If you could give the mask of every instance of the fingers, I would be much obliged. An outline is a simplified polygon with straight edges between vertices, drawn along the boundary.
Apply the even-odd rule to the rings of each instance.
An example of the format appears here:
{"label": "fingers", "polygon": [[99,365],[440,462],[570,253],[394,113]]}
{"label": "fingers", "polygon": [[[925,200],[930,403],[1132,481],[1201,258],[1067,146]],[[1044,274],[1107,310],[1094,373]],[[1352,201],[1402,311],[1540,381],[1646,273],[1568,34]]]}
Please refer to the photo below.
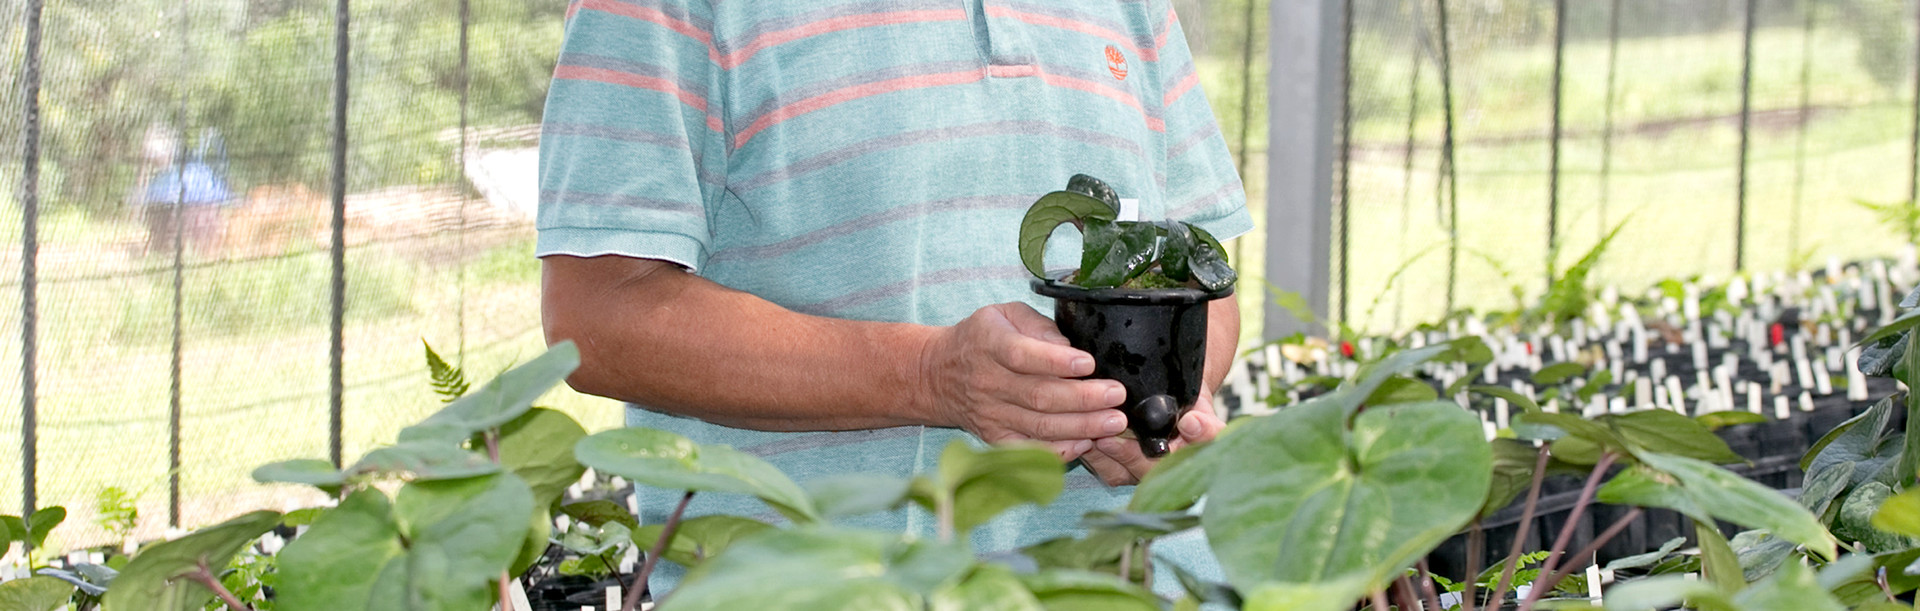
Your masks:
{"label": "fingers", "polygon": [[1094,447],[1094,443],[1086,438],[1077,440],[1062,440],[1042,442],[1048,449],[1061,458],[1062,462],[1069,462],[1083,456]]}
{"label": "fingers", "polygon": [[1088,468],[1089,472],[1096,476],[1105,484],[1109,486],[1129,485],[1137,482],[1125,468],[1113,459],[1098,451],[1090,451],[1080,456],[1080,461]]}
{"label": "fingers", "polygon": [[1050,343],[1065,346],[1069,343],[1066,337],[1060,333],[1055,322],[1034,310],[1026,303],[1014,302],[1000,305],[1000,311],[1020,334]]}
{"label": "fingers", "polygon": [[1208,400],[1203,397],[1199,404],[1182,416],[1177,424],[1181,438],[1175,442],[1180,445],[1210,442],[1224,429],[1225,425],[1212,410]]}
{"label": "fingers", "polygon": [[1142,454],[1137,441],[1116,437],[1110,437],[1096,440],[1094,450],[1081,457],[1086,464],[1109,485],[1128,485],[1136,483],[1151,470],[1155,462]]}
{"label": "fingers", "polygon": [[1103,410],[1098,412],[1079,414],[1036,414],[1029,412],[1019,427],[1022,434],[1036,439],[1053,441],[1058,440],[1093,439],[1117,435],[1126,429],[1126,417],[1118,410]]}
{"label": "fingers", "polygon": [[1009,397],[1009,401],[1031,410],[1048,413],[1070,413],[1085,412],[1117,407],[1124,403],[1126,396],[1125,388],[1120,383],[1108,380],[1063,380],[1033,376],[1024,376],[1015,383],[1025,385],[1024,397]]}

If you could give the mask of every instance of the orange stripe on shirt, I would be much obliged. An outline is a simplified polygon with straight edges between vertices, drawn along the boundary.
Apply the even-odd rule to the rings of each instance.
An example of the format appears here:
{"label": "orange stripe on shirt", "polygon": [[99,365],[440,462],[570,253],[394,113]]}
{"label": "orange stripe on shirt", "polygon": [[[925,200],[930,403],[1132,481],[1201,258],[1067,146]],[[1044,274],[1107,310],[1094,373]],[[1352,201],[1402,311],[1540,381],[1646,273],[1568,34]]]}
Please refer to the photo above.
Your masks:
{"label": "orange stripe on shirt", "polygon": [[1017,10],[1000,6],[989,5],[986,9],[986,14],[990,17],[1015,19],[1029,24],[1062,29],[1090,35],[1106,39],[1131,51],[1144,61],[1157,61],[1157,49],[1143,49],[1131,38],[1113,30],[1088,23],[1061,17]]}
{"label": "orange stripe on shirt", "polygon": [[[708,103],[701,95],[680,88],[678,84],[666,79],[601,68],[564,65],[556,66],[554,77],[557,80],[571,80],[604,83],[662,92],[673,95],[683,103],[704,113],[708,113]],[[719,118],[709,114],[706,121],[709,128],[718,131],[724,131]]]}
{"label": "orange stripe on shirt", "polygon": [[1164,120],[1148,114],[1143,106],[1131,93],[1100,82],[1049,73],[1042,70],[1039,75],[1043,82],[1051,86],[1066,88],[1100,95],[1120,102],[1140,112],[1147,127],[1155,132],[1165,132]]}
{"label": "orange stripe on shirt", "polygon": [[907,76],[847,87],[830,91],[777,108],[760,117],[735,136],[734,147],[738,148],[744,145],[760,132],[785,120],[839,104],[867,97],[900,91],[977,82],[984,78],[986,71],[972,69],[960,71]]}
{"label": "orange stripe on shirt", "polygon": [[1183,78],[1173,84],[1169,89],[1163,100],[1162,107],[1170,107],[1187,93],[1199,84],[1197,72],[1188,71]]}
{"label": "orange stripe on shirt", "polygon": [[694,39],[708,46],[711,51],[712,43],[710,33],[686,21],[676,18],[656,9],[607,0],[583,0],[580,4],[580,9],[596,11],[626,17],[657,24]]}
{"label": "orange stripe on shirt", "polygon": [[854,29],[892,25],[949,21],[962,21],[967,18],[964,10],[960,9],[945,10],[927,10],[899,11],[851,15],[829,18],[786,29],[769,32],[757,36],[745,45],[724,55],[716,55],[716,60],[723,68],[731,69],[740,65],[762,50],[819,35]]}

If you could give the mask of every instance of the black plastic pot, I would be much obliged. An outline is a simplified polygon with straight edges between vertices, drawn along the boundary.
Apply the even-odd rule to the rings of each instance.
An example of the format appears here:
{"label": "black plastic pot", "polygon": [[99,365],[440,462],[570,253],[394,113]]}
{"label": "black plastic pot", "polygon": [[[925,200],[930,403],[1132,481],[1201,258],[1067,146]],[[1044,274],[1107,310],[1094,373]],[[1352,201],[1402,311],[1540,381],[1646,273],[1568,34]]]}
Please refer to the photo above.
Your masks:
{"label": "black plastic pot", "polygon": [[1122,409],[1146,457],[1164,456],[1177,433],[1177,419],[1195,404],[1201,390],[1208,327],[1207,302],[1233,295],[1232,286],[1213,292],[1190,288],[1148,289],[1107,288],[1090,289],[1036,277],[1031,284],[1035,293],[1055,299],[1055,322],[1074,347],[1092,354],[1097,368],[1091,377],[1121,381],[1128,394]]}

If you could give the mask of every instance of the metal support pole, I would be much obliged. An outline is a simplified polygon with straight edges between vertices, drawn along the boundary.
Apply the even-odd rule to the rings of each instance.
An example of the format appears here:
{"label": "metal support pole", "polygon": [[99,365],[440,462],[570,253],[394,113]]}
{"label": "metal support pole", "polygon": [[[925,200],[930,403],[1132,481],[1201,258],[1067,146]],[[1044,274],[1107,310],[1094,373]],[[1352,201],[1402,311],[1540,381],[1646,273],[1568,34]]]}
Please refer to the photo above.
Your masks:
{"label": "metal support pole", "polygon": [[[1338,274],[1337,285],[1338,299],[1336,313],[1338,323],[1345,325],[1350,323],[1350,247],[1352,211],[1350,181],[1353,145],[1352,132],[1354,121],[1352,102],[1353,82],[1351,72],[1354,38],[1354,0],[1342,1],[1341,84],[1342,98],[1339,108],[1341,123],[1339,138],[1340,155],[1339,164],[1336,232],[1338,245]],[[1336,328],[1329,324],[1329,333]]]}
{"label": "metal support pole", "polygon": [[1444,124],[1442,151],[1442,169],[1440,179],[1444,181],[1446,198],[1448,242],[1448,264],[1445,300],[1445,314],[1451,315],[1456,307],[1456,292],[1458,275],[1459,243],[1457,172],[1455,161],[1455,139],[1450,40],[1448,20],[1448,0],[1437,0],[1437,11]]}
{"label": "metal support pole", "polygon": [[345,289],[345,203],[348,136],[347,131],[349,91],[350,15],[349,0],[336,0],[336,34],[331,183],[333,216],[332,220],[331,253],[332,277],[330,311],[329,455],[334,466],[339,469],[343,460],[344,339],[343,328]]}
{"label": "metal support pole", "polygon": [[1547,284],[1550,288],[1556,274],[1557,267],[1559,212],[1559,189],[1563,103],[1562,84],[1566,35],[1566,0],[1555,0],[1555,17],[1553,65],[1551,80],[1551,101],[1547,245]]}
{"label": "metal support pole", "polygon": [[[1916,39],[1915,52],[1915,75],[1913,113],[1913,128],[1911,137],[1909,166],[1910,178],[1907,202],[1908,207],[1914,206],[1916,199],[1920,199],[1920,39]],[[1918,241],[1913,224],[1908,222],[1907,239],[1910,244]],[[1920,25],[1920,7],[1916,7],[1916,25]]]}
{"label": "metal support pole", "polygon": [[187,136],[187,82],[186,73],[190,65],[188,0],[182,0],[180,17],[181,73],[177,81],[180,86],[175,118],[177,142],[174,170],[178,179],[175,202],[171,216],[173,225],[172,322],[169,400],[168,526],[180,527],[180,478],[182,466],[181,446],[184,258],[186,188]]}
{"label": "metal support pole", "polygon": [[1757,0],[1746,0],[1746,6],[1743,38],[1742,69],[1740,87],[1741,109],[1739,123],[1739,148],[1737,178],[1734,267],[1735,271],[1744,269],[1745,235],[1745,225],[1747,202],[1748,160],[1750,144],[1751,92],[1753,44],[1756,20]]}
{"label": "metal support pole", "polygon": [[[21,355],[21,421],[22,517],[30,516],[36,510],[37,438],[36,394],[37,266],[38,242],[41,57],[42,25],[44,6],[43,0],[26,0],[25,37],[22,61],[23,102],[21,191],[22,219],[21,285],[22,289]],[[28,549],[31,543],[22,543]]]}
{"label": "metal support pole", "polygon": [[1609,29],[1608,62],[1602,132],[1600,169],[1599,173],[1600,189],[1598,207],[1599,237],[1603,239],[1609,232],[1607,208],[1610,201],[1610,183],[1612,140],[1614,133],[1614,113],[1621,6],[1621,0],[1612,0]]}
{"label": "metal support pole", "polygon": [[[1339,64],[1344,32],[1341,22],[1343,0],[1292,0],[1269,2],[1269,123],[1266,262],[1269,278],[1278,288],[1299,294],[1323,321],[1330,304],[1333,142],[1338,109],[1340,84],[1345,67]],[[1309,321],[1298,320],[1273,299],[1265,305],[1264,336],[1273,339],[1312,329]]]}
{"label": "metal support pole", "polygon": [[[467,179],[469,142],[470,74],[470,33],[471,11],[470,0],[459,0],[459,46],[458,85],[460,89],[459,102],[459,173],[455,184],[463,183]],[[458,268],[456,324],[458,339],[456,363],[464,367],[466,341],[465,324],[467,280],[465,264]],[[467,208],[470,200],[467,189],[462,186],[459,190],[461,194],[457,246],[459,253],[467,253]]]}

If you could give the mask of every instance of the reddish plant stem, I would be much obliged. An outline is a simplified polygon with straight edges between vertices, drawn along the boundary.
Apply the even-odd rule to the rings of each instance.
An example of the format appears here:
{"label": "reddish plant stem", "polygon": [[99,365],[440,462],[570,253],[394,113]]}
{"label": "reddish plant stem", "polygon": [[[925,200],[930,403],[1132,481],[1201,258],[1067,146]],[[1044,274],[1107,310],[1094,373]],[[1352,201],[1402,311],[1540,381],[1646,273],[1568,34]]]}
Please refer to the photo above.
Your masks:
{"label": "reddish plant stem", "polygon": [[1398,601],[1399,608],[1404,611],[1411,611],[1419,608],[1419,603],[1416,597],[1410,578],[1404,574],[1393,583],[1393,595]]}
{"label": "reddish plant stem", "polygon": [[1611,452],[1602,454],[1586,481],[1577,500],[1542,566],[1541,575],[1550,574],[1558,567],[1563,553],[1571,539],[1587,506],[1591,501],[1601,480],[1607,471],[1617,459],[1618,455]]}
{"label": "reddish plant stem", "polygon": [[1484,553],[1484,531],[1478,519],[1471,524],[1467,541],[1467,570],[1465,580],[1464,594],[1461,605],[1462,611],[1475,611],[1477,604],[1476,598],[1478,594],[1477,584],[1481,558]]}
{"label": "reddish plant stem", "polygon": [[1372,611],[1390,611],[1391,607],[1388,603],[1384,590],[1380,589],[1374,589],[1370,594],[1370,602]]}
{"label": "reddish plant stem", "polygon": [[[1599,549],[1638,519],[1644,511],[1636,506],[1617,520],[1585,547],[1567,558],[1568,561],[1562,569],[1548,574],[1543,573],[1543,577],[1537,582],[1520,608],[1524,611],[1532,608],[1533,604],[1546,592],[1555,587],[1573,572],[1574,568],[1587,564],[1582,559],[1596,554]],[[1590,590],[1600,584],[1589,584]]]}
{"label": "reddish plant stem", "polygon": [[[1504,568],[1492,595],[1488,600],[1489,607],[1497,609],[1504,599],[1518,566],[1519,560],[1529,533],[1537,506],[1550,456],[1548,446],[1542,445],[1538,450],[1531,483],[1525,503],[1522,516],[1518,524],[1516,536],[1506,560]],[[1469,576],[1470,580],[1477,579],[1477,575]]]}
{"label": "reddish plant stem", "polygon": [[648,577],[674,535],[684,512],[695,493],[688,490],[664,525],[661,535],[645,558],[641,567],[633,579],[633,586],[629,589],[621,611],[635,611],[638,607],[640,593],[647,588]]}
{"label": "reddish plant stem", "polygon": [[1441,605],[1434,587],[1434,580],[1427,559],[1423,557],[1418,561],[1417,565],[1420,578],[1420,589],[1428,609],[1435,611],[1444,611],[1445,607]]}
{"label": "reddish plant stem", "polygon": [[1153,580],[1153,565],[1150,554],[1150,549],[1153,539],[1147,538],[1141,544],[1141,553],[1143,573],[1143,585],[1150,589],[1152,588]]}
{"label": "reddish plant stem", "polygon": [[488,430],[483,433],[487,454],[490,460],[495,464],[499,464],[499,443],[497,430]]}
{"label": "reddish plant stem", "polygon": [[[499,604],[499,608],[503,611],[513,611],[510,596],[510,577],[507,571],[503,570],[498,579],[497,593]],[[497,429],[489,429],[482,433],[488,457],[497,466],[500,462],[498,433]]]}
{"label": "reddish plant stem", "polygon": [[253,611],[252,607],[243,603],[214,577],[205,561],[201,559],[196,570],[182,576],[201,585],[214,593],[227,606],[234,611]]}

